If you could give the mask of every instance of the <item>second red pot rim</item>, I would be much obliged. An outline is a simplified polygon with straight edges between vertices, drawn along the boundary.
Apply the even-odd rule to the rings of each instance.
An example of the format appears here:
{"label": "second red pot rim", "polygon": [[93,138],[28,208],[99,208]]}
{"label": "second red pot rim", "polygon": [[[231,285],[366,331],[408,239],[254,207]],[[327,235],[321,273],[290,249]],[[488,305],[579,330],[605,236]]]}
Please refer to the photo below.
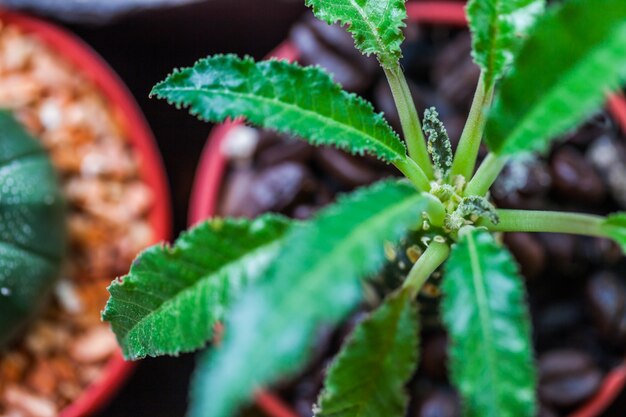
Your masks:
{"label": "second red pot rim", "polygon": [[[233,127],[241,125],[241,121],[230,121],[217,126],[212,130],[202,153],[191,195],[189,217],[189,224],[193,225],[215,214],[220,195],[221,186],[227,163],[221,149],[222,142]],[[411,21],[417,21],[455,26],[466,26],[465,3],[452,1],[415,1],[407,3],[407,13]],[[596,395],[577,410],[571,413],[568,417],[596,417],[609,406],[626,385],[626,360],[608,373]],[[299,417],[297,413],[289,408],[280,398],[268,391],[261,390],[256,393],[256,404],[272,417]],[[615,94],[608,98],[607,106],[612,115],[616,118],[623,132],[626,132],[626,100],[622,94]],[[292,43],[285,41],[267,56],[294,62],[298,57],[298,51]]]}
{"label": "second red pot rim", "polygon": [[[26,32],[34,35],[78,69],[84,77],[94,83],[105,96],[119,117],[132,147],[140,159],[139,164],[140,175],[153,192],[154,202],[150,215],[150,223],[154,232],[154,243],[171,238],[171,214],[169,190],[164,168],[155,140],[147,123],[132,95],[121,80],[103,59],[86,44],[74,35],[60,28],[39,19],[22,14],[6,10],[0,7],[0,20],[9,24],[14,24]],[[109,361],[103,371],[102,376],[93,383],[71,404],[62,410],[59,417],[84,417],[92,414],[106,404],[132,372],[134,364],[124,360],[119,350]]]}

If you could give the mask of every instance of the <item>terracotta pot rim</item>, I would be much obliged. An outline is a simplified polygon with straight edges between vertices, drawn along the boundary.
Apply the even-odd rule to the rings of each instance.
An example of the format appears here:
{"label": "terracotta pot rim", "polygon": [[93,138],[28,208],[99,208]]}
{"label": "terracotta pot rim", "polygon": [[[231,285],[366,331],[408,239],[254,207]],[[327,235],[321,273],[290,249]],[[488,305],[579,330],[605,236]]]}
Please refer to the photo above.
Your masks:
{"label": "terracotta pot rim", "polygon": [[[189,215],[190,224],[194,224],[215,214],[220,194],[220,188],[227,162],[220,149],[222,141],[233,127],[240,125],[241,121],[232,121],[216,126],[209,136],[201,157],[192,191]],[[414,1],[407,3],[408,20],[461,27],[466,26],[465,3],[457,1]],[[586,403],[577,410],[571,413],[568,417],[593,417],[598,415],[610,405],[626,385],[626,360],[606,375],[598,392]],[[272,417],[298,417],[297,413],[293,411],[278,397],[269,391],[261,390],[256,393],[256,404]],[[626,97],[619,93],[608,97],[607,108],[617,120],[622,130],[626,134]],[[286,40],[267,56],[292,61],[297,59],[299,54],[295,46]]]}
{"label": "terracotta pot rim", "polygon": [[[125,85],[102,58],[78,37],[65,30],[39,19],[22,14],[6,10],[0,7],[0,20],[9,24],[13,24],[25,31],[37,37],[49,47],[77,68],[85,78],[94,83],[108,100],[122,122],[131,146],[140,158],[139,169],[140,176],[151,189],[154,195],[154,203],[149,216],[150,223],[154,231],[155,243],[169,239],[171,234],[171,211],[168,185],[160,154],[152,133],[138,105]],[[86,417],[104,406],[121,386],[134,368],[134,364],[124,360],[119,349],[105,366],[101,377],[91,384],[85,390],[75,401],[60,412],[60,417]]]}

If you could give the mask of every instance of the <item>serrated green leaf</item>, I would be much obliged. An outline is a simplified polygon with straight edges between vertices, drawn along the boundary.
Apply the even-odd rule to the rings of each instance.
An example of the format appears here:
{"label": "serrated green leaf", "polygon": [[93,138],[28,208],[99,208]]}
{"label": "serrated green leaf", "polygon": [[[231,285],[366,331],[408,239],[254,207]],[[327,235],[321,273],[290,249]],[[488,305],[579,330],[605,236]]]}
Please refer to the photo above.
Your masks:
{"label": "serrated green leaf", "polygon": [[428,151],[431,156],[436,175],[438,179],[445,179],[448,175],[452,166],[453,160],[452,150],[450,140],[446,128],[440,120],[436,108],[432,107],[425,110],[423,122],[423,129],[428,141]]}
{"label": "serrated green leaf", "polygon": [[128,275],[113,282],[109,289],[111,295],[103,314],[103,319],[110,322],[126,357],[130,359],[138,359],[146,356],[173,355],[194,350],[203,346],[212,338],[214,325],[224,319],[232,301],[252,282],[263,274],[276,255],[289,225],[287,219],[273,215],[266,215],[254,220],[213,219],[200,224],[179,237],[173,247],[158,244],[146,250],[135,260]]}
{"label": "serrated green leaf", "polygon": [[191,113],[209,122],[220,122],[227,118],[245,117],[252,124],[299,136],[315,145],[332,145],[355,154],[369,153],[388,162],[398,161],[406,158],[406,148],[397,135],[381,115],[374,112],[372,105],[360,97],[343,91],[339,85],[333,82],[329,75],[318,67],[305,68],[282,61],[272,60],[255,63],[251,58],[241,58],[231,55],[221,55],[200,60],[192,67],[176,71],[154,87],[151,94],[175,104],[189,107]]}
{"label": "serrated green leaf", "polygon": [[480,66],[484,73],[485,84],[490,86],[510,67],[519,48],[538,17],[545,11],[545,0],[472,0],[468,3],[467,12],[469,26],[472,33],[472,54],[476,63]]}
{"label": "serrated green leaf", "polygon": [[433,201],[426,195],[417,193],[409,184],[396,181],[385,181],[338,199],[337,203],[323,210],[311,221],[290,231],[276,262],[259,284],[250,289],[233,308],[221,348],[203,358],[194,380],[190,417],[230,417],[240,405],[251,397],[253,389],[274,381],[279,377],[297,370],[306,362],[316,329],[322,324],[333,324],[344,318],[357,304],[362,297],[361,277],[370,276],[382,266],[384,259],[383,243],[400,239],[410,226],[421,223],[423,213]]}
{"label": "serrated green leaf", "polygon": [[499,154],[510,154],[526,151],[545,151],[551,139],[574,127],[591,114],[603,103],[607,92],[619,86],[626,76],[626,2],[622,0],[571,0],[553,8],[539,21],[517,57],[514,68],[503,80],[487,125],[487,141],[492,151]]}
{"label": "serrated green leaf", "polygon": [[407,25],[403,22],[407,18],[405,0],[306,0],[306,5],[312,8],[318,18],[330,24],[337,23],[349,25],[348,30],[354,37],[357,48],[367,55],[375,54],[382,65],[388,68],[394,67],[402,56],[401,45],[404,40],[402,29]]}
{"label": "serrated green leaf", "polygon": [[600,230],[608,237],[612,239],[619,244],[625,254],[626,252],[626,213],[617,213],[607,217],[604,221],[600,226]]}
{"label": "serrated green leaf", "polygon": [[458,243],[452,249],[451,255],[446,265],[443,286],[443,316],[451,342],[449,356],[452,380],[461,393],[466,417],[534,417],[536,409],[535,398],[536,378],[533,363],[529,315],[525,302],[525,293],[515,261],[508,251],[496,243],[492,235],[485,230],[475,229],[462,229]]}
{"label": "serrated green leaf", "polygon": [[314,412],[315,417],[405,417],[408,398],[403,388],[415,370],[418,359],[419,328],[417,307],[409,289],[404,289],[388,298],[379,308],[358,325],[329,369],[324,388]]}

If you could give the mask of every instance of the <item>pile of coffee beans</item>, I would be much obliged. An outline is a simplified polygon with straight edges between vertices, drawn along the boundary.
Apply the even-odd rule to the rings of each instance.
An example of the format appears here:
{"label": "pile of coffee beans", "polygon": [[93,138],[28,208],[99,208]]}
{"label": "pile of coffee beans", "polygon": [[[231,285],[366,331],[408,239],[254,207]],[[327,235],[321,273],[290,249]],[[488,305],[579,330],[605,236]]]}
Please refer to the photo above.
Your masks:
{"label": "pile of coffee beans", "polygon": [[[626,283],[621,277],[624,266],[619,248],[607,240],[556,234],[509,233],[503,239],[519,262],[528,287],[539,376],[540,417],[563,417],[597,393],[606,372],[622,360],[626,347]],[[330,148],[313,148],[300,140],[241,126],[230,133],[224,148],[231,162],[222,200],[221,214],[252,217],[267,211],[275,211],[297,218],[308,218],[319,208],[333,201],[337,194],[398,173],[373,158],[358,158]],[[566,135],[545,158],[524,157],[509,164],[492,189],[492,198],[498,207],[574,211],[603,214],[626,208],[626,149],[624,139],[614,121],[606,112],[600,112],[579,129]],[[403,65],[420,114],[428,106],[436,106],[455,145],[460,137],[480,71],[470,58],[470,37],[466,31],[444,27],[410,25],[407,29]],[[342,28],[327,25],[307,16],[293,28],[290,39],[302,53],[299,62],[306,65],[316,64],[329,69],[343,86],[370,99],[399,132],[399,121],[386,80],[373,59],[363,57],[353,49],[353,41]],[[409,417],[457,417],[461,415],[459,398],[449,383],[446,365],[447,338],[443,328],[428,328],[422,336],[422,350],[419,370],[409,385],[412,395]],[[322,385],[325,370],[345,338],[374,302],[368,301],[340,329],[321,329],[313,360],[298,377],[283,383],[278,389],[302,417],[309,417]]]}

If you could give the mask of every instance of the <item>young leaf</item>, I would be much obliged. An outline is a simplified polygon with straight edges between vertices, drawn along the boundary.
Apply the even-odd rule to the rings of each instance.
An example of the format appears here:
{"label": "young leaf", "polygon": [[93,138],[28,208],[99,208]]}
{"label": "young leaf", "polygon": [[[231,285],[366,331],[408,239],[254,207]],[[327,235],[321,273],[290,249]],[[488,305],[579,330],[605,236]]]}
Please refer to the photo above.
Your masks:
{"label": "young leaf", "polygon": [[207,121],[220,122],[227,118],[243,116],[252,124],[299,136],[317,145],[332,145],[355,154],[370,153],[388,162],[406,159],[406,148],[397,135],[381,115],[375,113],[371,104],[356,95],[345,92],[319,67],[304,68],[284,61],[271,60],[256,63],[250,58],[241,59],[233,55],[219,55],[198,61],[193,67],[176,71],[154,87],[151,94],[175,104],[189,107],[191,113]]}
{"label": "young leaf", "polygon": [[536,378],[534,373],[529,318],[525,302],[524,290],[515,262],[509,252],[497,244],[491,234],[483,230],[466,228],[461,230],[459,242],[454,246],[446,266],[443,284],[443,316],[451,341],[449,364],[451,368],[452,379],[462,395],[466,417],[535,417],[535,392]]}
{"label": "young leaf", "polygon": [[379,61],[384,67],[389,68],[396,66],[402,55],[401,46],[404,39],[402,28],[406,26],[404,22],[406,15],[405,0],[306,0],[306,6],[312,7],[316,16],[330,24],[337,22],[349,25],[348,30],[353,35],[357,48],[367,55],[373,54],[377,55]]}
{"label": "young leaf", "polygon": [[411,290],[405,289],[388,298],[378,309],[356,327],[353,334],[329,369],[324,390],[319,399],[319,404],[314,410],[315,417],[405,417],[408,398],[404,391],[404,386],[415,370],[418,358],[419,325],[416,303],[411,297]]}
{"label": "young leaf", "polygon": [[179,237],[173,247],[162,245],[153,246],[142,253],[134,262],[128,275],[113,282],[109,289],[111,296],[103,313],[103,319],[110,322],[126,357],[132,359],[166,354],[175,355],[200,348],[212,337],[214,324],[224,319],[230,304],[250,282],[256,280],[274,259],[289,225],[286,219],[272,215],[266,215],[252,221],[247,220],[215,219],[202,223]]}
{"label": "young leaf", "polygon": [[626,213],[617,213],[607,217],[607,219],[601,224],[600,228],[602,232],[606,234],[606,236],[612,239],[619,244],[622,249],[622,251],[626,253]]}
{"label": "young leaf", "polygon": [[499,222],[499,217],[495,208],[486,198],[478,196],[469,196],[463,198],[456,209],[446,219],[446,227],[452,230],[458,230],[465,224],[467,218],[471,223],[475,223],[481,218],[490,220],[491,224],[497,225]]}
{"label": "young leaf", "polygon": [[485,85],[490,86],[506,71],[513,61],[515,55],[530,29],[538,17],[543,13],[545,6],[545,0],[471,0],[467,7],[467,14],[472,37],[473,49],[472,54],[476,63],[483,69]]}
{"label": "young leaf", "polygon": [[587,117],[601,105],[607,92],[617,87],[626,75],[626,0],[571,0],[553,8],[535,25],[535,29],[517,56],[514,69],[503,79],[500,91],[487,123],[487,140],[491,150],[498,154],[511,154],[524,151],[543,151],[549,146],[549,140],[565,132]]}
{"label": "young leaf", "polygon": [[441,180],[447,177],[452,166],[453,159],[452,150],[449,137],[444,125],[439,119],[438,114],[435,108],[425,109],[423,125],[423,129],[428,139],[428,150],[432,158],[436,176]]}
{"label": "young leaf", "polygon": [[296,371],[306,361],[317,328],[322,324],[336,323],[343,318],[354,308],[361,298],[361,278],[372,274],[380,268],[384,261],[383,242],[399,240],[408,228],[421,222],[423,210],[427,210],[432,200],[423,194],[419,194],[405,182],[385,181],[339,199],[336,204],[325,209],[313,220],[290,231],[278,256],[277,261],[259,283],[248,291],[233,308],[221,348],[209,354],[202,360],[193,383],[191,417],[230,417],[240,405],[251,397],[253,389],[271,382],[278,377]]}

